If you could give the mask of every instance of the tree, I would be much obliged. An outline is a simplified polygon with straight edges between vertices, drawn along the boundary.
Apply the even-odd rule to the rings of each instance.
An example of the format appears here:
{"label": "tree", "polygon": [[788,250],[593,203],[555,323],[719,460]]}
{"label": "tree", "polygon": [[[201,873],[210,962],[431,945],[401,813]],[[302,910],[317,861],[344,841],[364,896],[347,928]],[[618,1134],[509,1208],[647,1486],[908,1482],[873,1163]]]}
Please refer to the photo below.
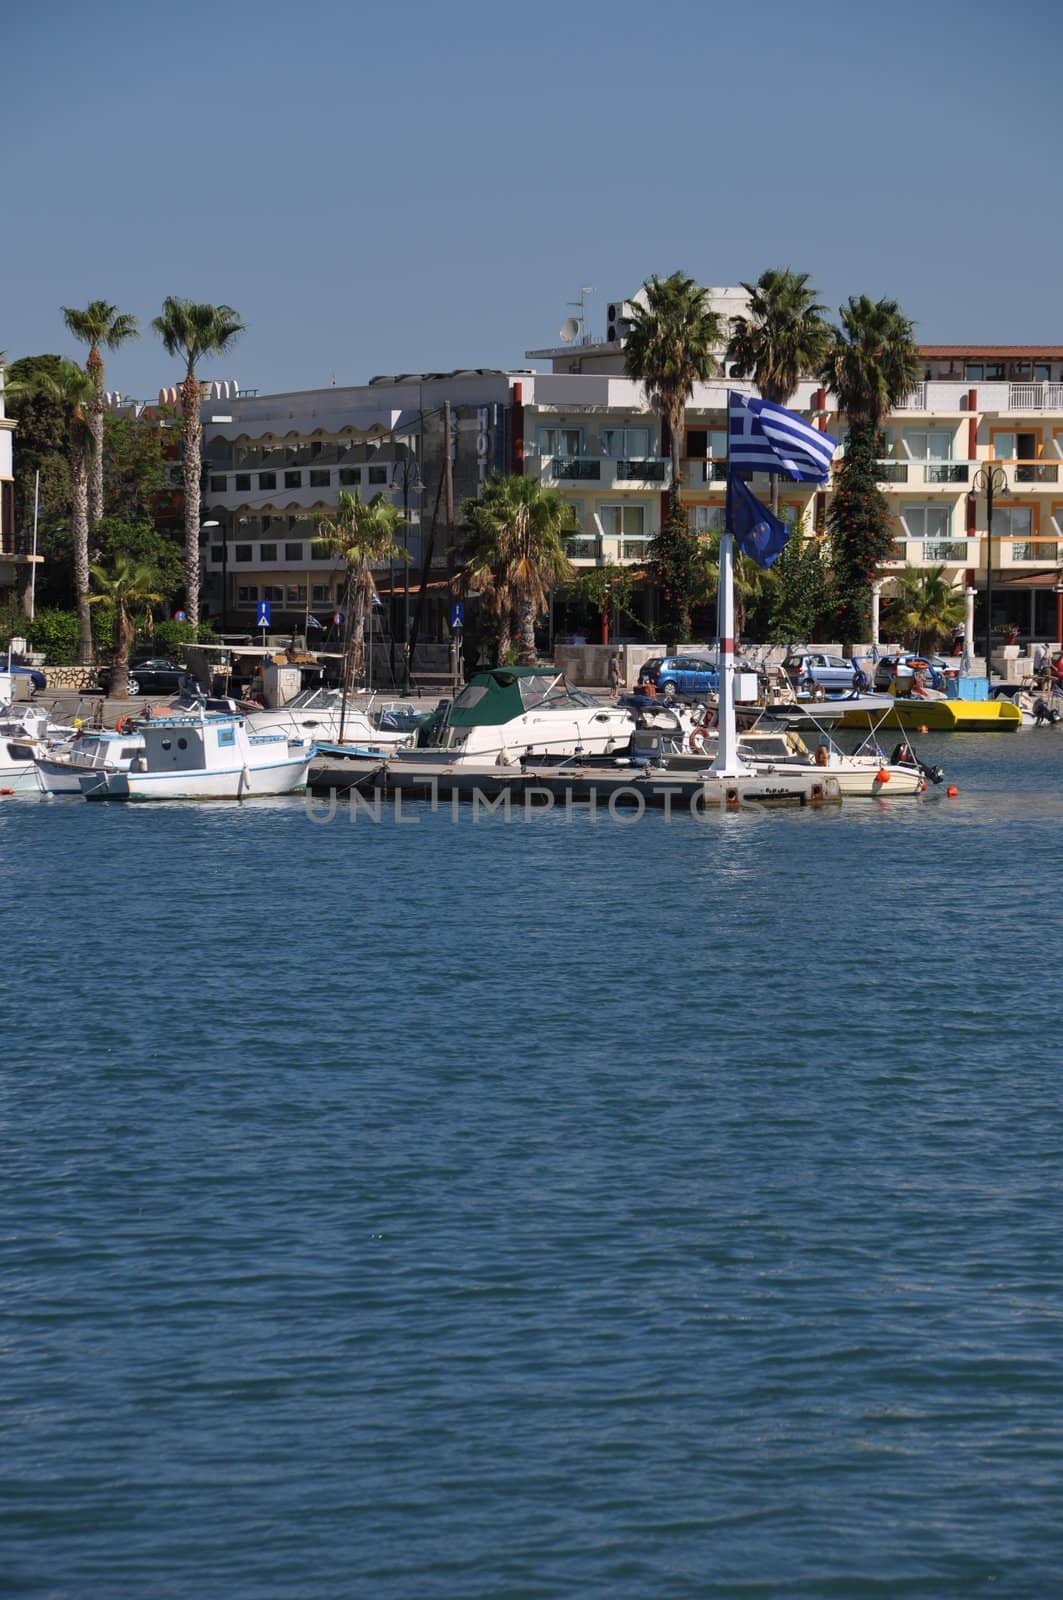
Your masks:
{"label": "tree", "polygon": [[563,546],[564,536],[572,531],[572,510],[559,493],[529,476],[496,476],[488,481],[480,498],[467,501],[461,510],[466,532],[461,586],[479,591],[481,605],[495,625],[496,665],[501,665],[508,650],[511,629],[515,624],[520,664],[536,663],[535,622],[546,610],[553,585],[570,578],[573,572]]}
{"label": "tree", "polygon": [[804,539],[799,530],[793,534],[771,569],[777,577],[766,634],[770,643],[785,643],[813,640],[832,611],[834,601],[831,574],[824,557],[822,541],[818,538]]}
{"label": "tree", "polygon": [[407,553],[395,541],[395,532],[402,520],[400,509],[379,492],[366,504],[356,495],[340,490],[336,515],[332,520],[320,514],[316,519],[321,532],[313,542],[343,561],[346,567],[343,608],[347,618],[348,629],[344,668],[344,699],[353,682],[364,677],[364,640],[365,618],[371,607],[373,595],[372,570],[392,559],[403,559]]}
{"label": "tree", "polygon": [[949,636],[965,615],[964,597],[944,576],[945,568],[939,565],[923,569],[907,566],[895,577],[899,592],[888,601],[891,623],[904,638],[907,644],[919,651],[933,647],[939,639]]}
{"label": "tree", "polygon": [[[753,380],[764,399],[786,406],[795,393],[802,376],[819,372],[830,345],[830,328],[823,316],[825,308],[816,302],[816,291],[809,286],[808,275],[787,269],[767,269],[754,284],[742,283],[750,296],[748,315],[734,318],[727,353],[736,377]],[[772,511],[778,515],[778,475],[772,474]]]}
{"label": "tree", "polygon": [[104,415],[104,514],[133,523],[153,522],[157,497],[167,489],[167,461],[163,451],[163,435],[157,421],[146,421],[143,417]]}
{"label": "tree", "polygon": [[885,417],[909,392],[919,372],[919,353],[913,337],[913,324],[902,314],[896,302],[854,296],[840,311],[842,327],[832,329],[832,341],[821,372],[821,381],[834,391],[849,424],[845,455],[839,466],[828,516],[836,594],[836,627],[846,648],[867,635],[870,587],[880,563],[891,553],[893,530],[888,503],[878,487],[881,426]]}
{"label": "tree", "polygon": [[169,296],[164,302],[163,314],[153,320],[153,327],[171,357],[182,356],[186,364],[186,374],[181,387],[185,538],[185,607],[190,625],[196,631],[199,621],[200,563],[199,547],[201,490],[201,389],[196,373],[197,364],[207,357],[221,355],[230,348],[244,327],[236,312],[227,305],[200,304]]}
{"label": "tree", "polygon": [[180,588],[183,576],[182,552],[175,540],[157,529],[148,521],[135,521],[109,516],[101,520],[92,534],[92,561],[112,565],[120,559],[126,559],[134,565],[151,569],[161,599],[170,599]]}
{"label": "tree", "polygon": [[90,527],[94,527],[103,514],[104,410],[104,364],[99,348],[116,349],[129,340],[140,336],[136,316],[119,312],[116,306],[101,299],[90,302],[84,311],[63,307],[62,312],[67,328],[73,336],[90,347],[85,368],[93,380],[94,394],[89,409],[89,423],[94,443],[89,476],[88,510]]}
{"label": "tree", "polygon": [[634,303],[630,329],[624,349],[627,376],[642,383],[650,400],[658,406],[669,431],[672,471],[672,507],[678,505],[685,407],[697,382],[706,380],[720,370],[714,352],[724,341],[723,318],[709,307],[706,291],[678,271],[663,280],[654,275],[644,285],[646,304]]}
{"label": "tree", "polygon": [[70,361],[60,360],[57,366],[37,370],[27,385],[20,382],[15,387],[16,398],[33,391],[59,407],[66,421],[69,455],[71,490],[71,520],[75,590],[79,624],[79,665],[91,665],[94,658],[91,612],[89,604],[88,495],[88,469],[95,449],[87,412],[95,392],[94,381],[87,372]]}
{"label": "tree", "polygon": [[42,534],[56,524],[69,522],[71,491],[67,416],[61,402],[36,382],[42,375],[57,379],[63,368],[63,358],[54,353],[17,359],[6,368],[6,411],[18,423],[14,456],[15,518],[17,527],[27,530],[32,526],[36,475],[40,473],[40,522]]}
{"label": "tree", "polygon": [[111,566],[93,565],[90,571],[96,590],[89,598],[89,605],[110,604],[114,609],[114,645],[113,668],[109,692],[112,698],[123,699],[128,697],[129,654],[135,631],[130,609],[138,605],[158,602],[162,597],[156,587],[156,575],[149,567],[137,564],[128,557],[116,557]]}
{"label": "tree", "polygon": [[651,573],[659,595],[661,621],[669,654],[674,654],[680,643],[690,640],[692,606],[705,593],[707,582],[707,552],[698,536],[690,530],[686,512],[673,497],[668,514],[659,532],[650,542],[649,551]]}

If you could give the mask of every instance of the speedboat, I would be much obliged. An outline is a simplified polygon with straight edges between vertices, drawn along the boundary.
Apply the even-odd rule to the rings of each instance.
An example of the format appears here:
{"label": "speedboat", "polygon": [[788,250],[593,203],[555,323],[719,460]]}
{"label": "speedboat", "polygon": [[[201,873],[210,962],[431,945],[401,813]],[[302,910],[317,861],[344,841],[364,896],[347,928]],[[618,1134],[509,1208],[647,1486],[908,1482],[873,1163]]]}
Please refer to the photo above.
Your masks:
{"label": "speedboat", "polygon": [[87,800],[240,799],[244,797],[289,794],[304,787],[314,741],[278,728],[254,731],[245,717],[232,713],[210,713],[201,707],[197,712],[164,714],[161,709],[133,726],[143,739],[143,748],[124,771],[112,766],[79,774],[79,787]]}
{"label": "speedboat", "polygon": [[435,760],[438,764],[513,765],[524,759],[609,756],[627,747],[637,720],[629,709],[603,702],[577,688],[555,667],[515,667],[493,669],[475,674],[442,715],[434,746],[397,752],[399,758],[422,762]]}
{"label": "speedboat", "polygon": [[334,743],[341,740],[382,754],[413,743],[413,736],[409,729],[375,724],[366,713],[348,701],[344,709],[343,689],[317,687],[304,690],[285,706],[245,713],[249,730],[255,733],[281,729],[291,736],[307,738],[316,743]]}

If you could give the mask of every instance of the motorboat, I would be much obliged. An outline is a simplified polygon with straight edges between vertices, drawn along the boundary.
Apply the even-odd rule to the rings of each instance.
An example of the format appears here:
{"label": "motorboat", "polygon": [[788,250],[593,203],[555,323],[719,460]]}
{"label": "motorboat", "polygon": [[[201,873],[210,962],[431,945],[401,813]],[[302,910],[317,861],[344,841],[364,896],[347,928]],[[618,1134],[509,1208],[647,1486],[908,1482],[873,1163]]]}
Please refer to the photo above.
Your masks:
{"label": "motorboat", "polygon": [[562,671],[553,668],[515,666],[477,672],[441,715],[433,744],[397,753],[398,758],[421,762],[434,760],[439,764],[514,765],[523,759],[610,756],[626,747],[637,724],[630,709],[606,703],[575,687]]}
{"label": "motorboat", "polygon": [[281,728],[253,729],[241,714],[207,712],[203,707],[191,713],[165,712],[161,708],[134,724],[134,730],[143,737],[143,748],[125,770],[105,767],[79,774],[80,793],[88,800],[238,799],[295,792],[305,785],[307,768],[315,747],[313,740]]}
{"label": "motorboat", "polygon": [[36,757],[76,735],[76,728],[52,724],[46,711],[42,708],[25,703],[0,706],[0,790],[12,793],[36,792],[38,788],[35,764]]}
{"label": "motorboat", "polygon": [[77,732],[70,741],[58,747],[49,747],[34,755],[36,784],[43,793],[54,796],[81,796],[81,775],[104,769],[119,773],[127,771],[132,761],[138,758],[144,748],[144,736],[137,731],[93,730]]}
{"label": "motorboat", "polygon": [[382,753],[413,744],[414,735],[409,728],[387,726],[383,718],[379,723],[370,719],[367,712],[351,704],[349,698],[345,709],[342,689],[319,686],[306,689],[283,706],[246,713],[248,728],[255,733],[281,729],[291,736],[307,738],[316,743],[335,743],[341,741]]}
{"label": "motorboat", "polygon": [[[765,776],[784,771],[812,775],[829,773],[837,782],[842,798],[872,798],[885,794],[910,795],[922,792],[929,781],[940,782],[940,770],[919,764],[909,752],[907,761],[900,758],[900,750],[889,759],[878,749],[848,755],[826,735],[813,753],[796,730],[763,727],[738,732],[737,756],[758,775]],[[694,729],[695,748],[682,744],[675,730],[642,727],[633,734],[627,758],[633,766],[686,774],[708,771],[716,754],[716,729]]]}

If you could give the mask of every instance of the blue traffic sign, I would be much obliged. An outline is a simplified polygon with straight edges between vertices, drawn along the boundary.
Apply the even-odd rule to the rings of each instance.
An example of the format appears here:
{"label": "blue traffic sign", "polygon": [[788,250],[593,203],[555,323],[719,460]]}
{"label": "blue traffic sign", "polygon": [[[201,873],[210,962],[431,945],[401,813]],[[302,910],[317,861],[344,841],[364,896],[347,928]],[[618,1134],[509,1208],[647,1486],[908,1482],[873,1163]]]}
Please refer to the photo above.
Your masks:
{"label": "blue traffic sign", "polygon": [[271,623],[271,601],[267,600],[260,600],[257,604],[257,617],[256,626],[261,629],[266,629],[270,627]]}
{"label": "blue traffic sign", "polygon": [[185,622],[187,619],[187,613],[182,608],[174,611],[173,616],[173,620],[180,622]]}
{"label": "blue traffic sign", "polygon": [[450,611],[450,626],[451,630],[456,630],[463,629],[464,623],[464,603],[461,601],[452,601]]}

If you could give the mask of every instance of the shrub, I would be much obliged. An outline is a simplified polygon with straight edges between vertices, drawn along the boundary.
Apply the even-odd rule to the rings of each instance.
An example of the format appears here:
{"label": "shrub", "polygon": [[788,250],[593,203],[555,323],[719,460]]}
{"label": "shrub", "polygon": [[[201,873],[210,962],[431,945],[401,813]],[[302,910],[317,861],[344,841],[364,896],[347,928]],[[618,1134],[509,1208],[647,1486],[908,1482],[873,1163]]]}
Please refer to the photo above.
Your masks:
{"label": "shrub", "polygon": [[[190,623],[166,620],[155,623],[153,635],[149,638],[140,630],[136,642],[136,652],[149,651],[154,655],[174,657],[182,647],[196,642],[193,627]],[[198,632],[199,642],[208,642],[215,637],[214,630],[209,623],[201,621]]]}
{"label": "shrub", "polygon": [[25,634],[33,650],[44,653],[48,665],[63,666],[77,664],[79,636],[77,611],[54,608],[46,608],[38,612],[33,624],[27,624]]}

